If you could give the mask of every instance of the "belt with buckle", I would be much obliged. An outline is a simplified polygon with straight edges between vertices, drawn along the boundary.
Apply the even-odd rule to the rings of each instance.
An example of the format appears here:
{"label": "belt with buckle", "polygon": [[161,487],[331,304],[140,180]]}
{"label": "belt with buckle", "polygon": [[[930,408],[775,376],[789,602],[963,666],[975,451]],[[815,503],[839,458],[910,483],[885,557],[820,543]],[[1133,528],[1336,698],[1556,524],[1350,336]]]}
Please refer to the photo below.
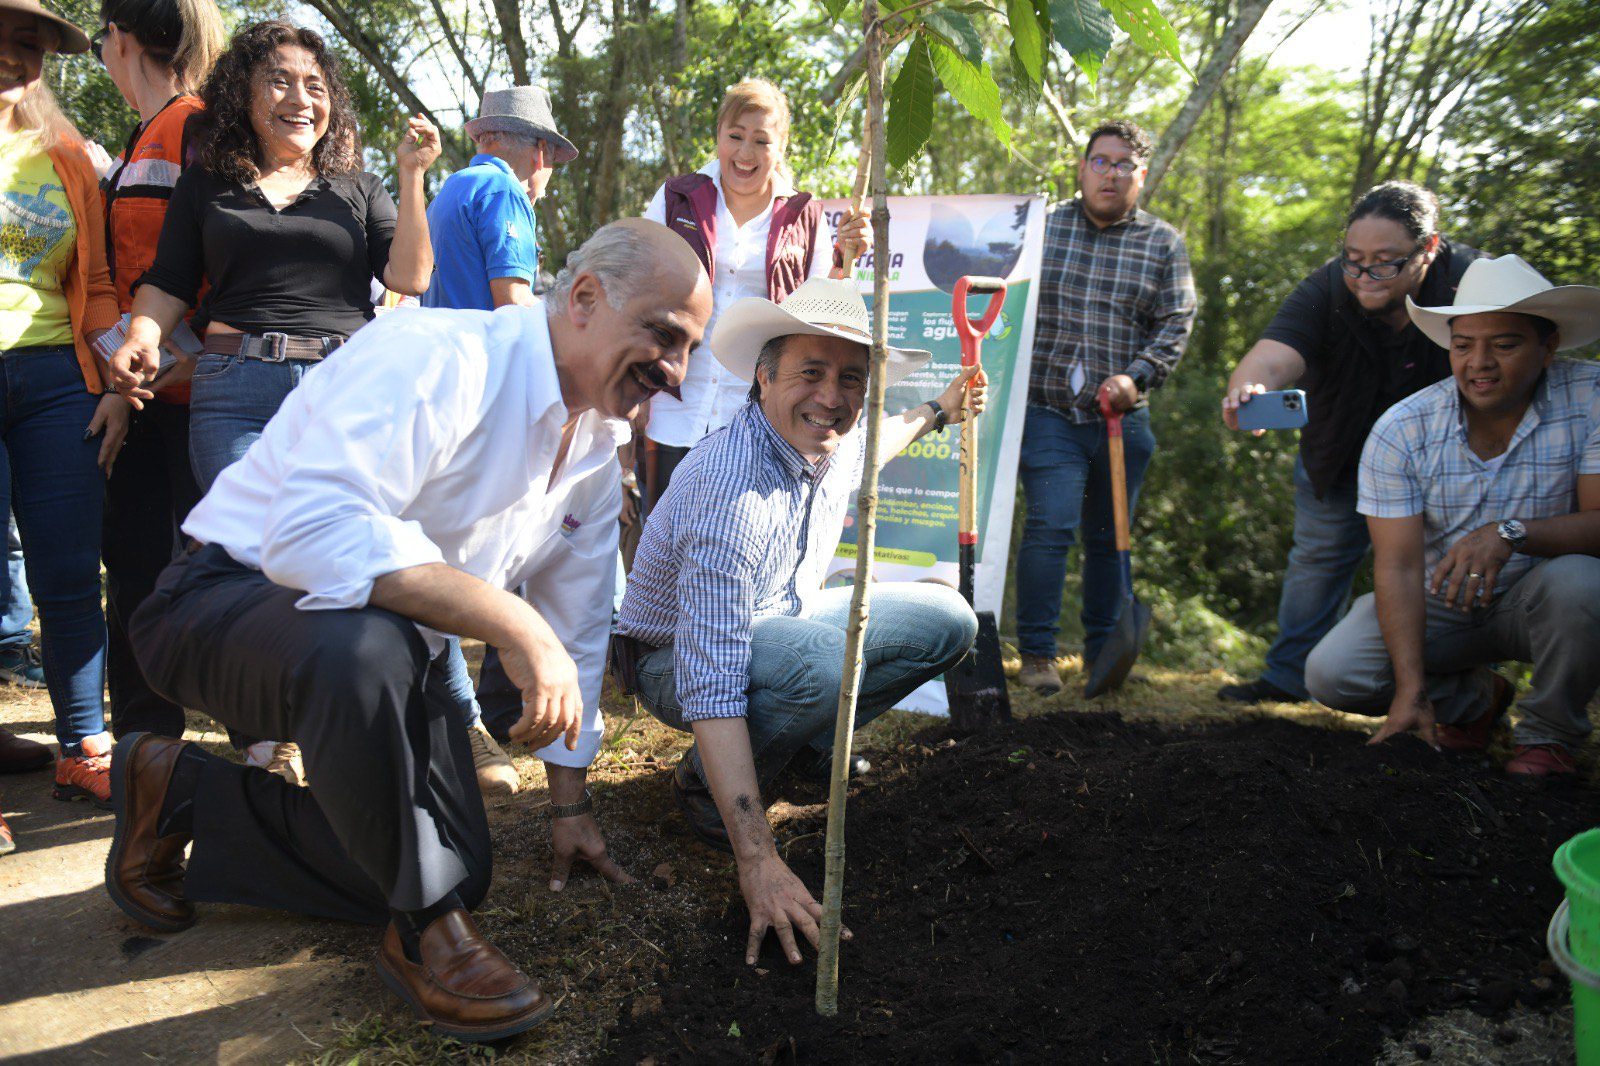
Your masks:
{"label": "belt with buckle", "polygon": [[207,337],[204,350],[207,354],[234,355],[266,362],[303,361],[310,362],[321,361],[344,343],[341,337],[298,337],[275,331],[259,334],[237,333],[214,334]]}

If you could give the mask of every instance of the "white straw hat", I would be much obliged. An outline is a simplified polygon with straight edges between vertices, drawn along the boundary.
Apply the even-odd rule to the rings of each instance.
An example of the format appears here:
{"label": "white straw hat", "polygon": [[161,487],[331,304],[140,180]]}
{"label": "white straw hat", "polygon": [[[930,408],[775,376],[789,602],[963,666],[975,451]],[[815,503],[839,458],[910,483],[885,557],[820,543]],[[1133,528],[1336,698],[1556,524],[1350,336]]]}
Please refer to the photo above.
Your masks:
{"label": "white straw hat", "polygon": [[1467,268],[1458,287],[1454,304],[1440,307],[1420,307],[1408,296],[1407,311],[1417,327],[1440,347],[1451,348],[1450,319],[1466,315],[1501,312],[1512,312],[1542,317],[1556,324],[1559,331],[1558,351],[1579,347],[1600,339],[1600,288],[1580,285],[1554,286],[1519,256],[1510,254],[1495,258],[1474,260]]}
{"label": "white straw hat", "polygon": [[[773,338],[795,334],[834,337],[871,346],[870,322],[865,304],[853,280],[814,278],[802,283],[780,305],[759,296],[741,299],[719,317],[710,344],[718,360],[743,381],[753,380],[757,358],[763,346]],[[886,384],[894,385],[932,358],[927,350],[891,347],[887,351]]]}

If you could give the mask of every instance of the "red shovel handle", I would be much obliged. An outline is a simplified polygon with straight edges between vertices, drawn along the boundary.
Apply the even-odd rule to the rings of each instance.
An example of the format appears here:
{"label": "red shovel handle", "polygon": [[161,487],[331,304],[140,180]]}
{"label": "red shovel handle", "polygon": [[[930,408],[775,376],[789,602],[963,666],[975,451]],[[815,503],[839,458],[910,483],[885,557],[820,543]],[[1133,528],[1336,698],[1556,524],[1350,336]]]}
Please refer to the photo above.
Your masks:
{"label": "red shovel handle", "polygon": [[[964,276],[958,280],[954,291],[953,310],[954,322],[962,351],[961,363],[964,367],[979,363],[979,342],[996,321],[1003,306],[1008,286],[1006,280],[996,277]],[[968,293],[989,294],[989,301],[981,317],[974,323],[968,318]]]}

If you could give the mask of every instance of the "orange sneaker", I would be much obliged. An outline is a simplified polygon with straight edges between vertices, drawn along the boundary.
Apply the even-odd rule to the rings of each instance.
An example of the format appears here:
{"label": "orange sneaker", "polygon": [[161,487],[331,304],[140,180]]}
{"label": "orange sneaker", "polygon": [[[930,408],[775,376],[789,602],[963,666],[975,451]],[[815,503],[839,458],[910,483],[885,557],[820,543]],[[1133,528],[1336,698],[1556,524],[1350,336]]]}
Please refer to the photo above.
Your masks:
{"label": "orange sneaker", "polygon": [[3,813],[0,813],[0,855],[4,855],[14,851],[16,847],[12,833],[4,818]]}
{"label": "orange sneaker", "polygon": [[113,740],[108,732],[84,738],[81,744],[81,755],[57,759],[53,797],[62,800],[83,799],[102,809],[111,810],[110,760]]}
{"label": "orange sneaker", "polygon": [[1504,768],[1508,774],[1532,777],[1540,777],[1575,774],[1577,770],[1575,758],[1563,746],[1556,744],[1540,744],[1536,745],[1519,745]]}

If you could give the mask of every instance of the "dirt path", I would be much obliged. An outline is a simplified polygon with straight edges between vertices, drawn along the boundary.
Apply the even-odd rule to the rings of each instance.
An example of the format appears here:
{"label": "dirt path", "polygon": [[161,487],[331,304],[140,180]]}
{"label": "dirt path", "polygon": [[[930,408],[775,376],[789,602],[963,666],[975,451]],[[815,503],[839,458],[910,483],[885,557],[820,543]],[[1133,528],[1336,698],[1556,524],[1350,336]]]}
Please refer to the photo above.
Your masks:
{"label": "dirt path", "polygon": [[[0,778],[0,800],[18,840],[18,851],[0,861],[0,1058],[51,1064],[137,1060],[146,1056],[161,1061],[282,1062],[316,1050],[310,1041],[326,1042],[340,1016],[365,1014],[378,992],[369,968],[350,955],[362,933],[329,923],[298,921],[239,908],[209,908],[202,925],[174,937],[157,937],[122,916],[103,891],[103,871],[112,828],[112,817],[84,803],[63,803],[50,797],[49,771]],[[50,741],[47,703],[41,695],[6,700],[0,722],[39,741]]]}

